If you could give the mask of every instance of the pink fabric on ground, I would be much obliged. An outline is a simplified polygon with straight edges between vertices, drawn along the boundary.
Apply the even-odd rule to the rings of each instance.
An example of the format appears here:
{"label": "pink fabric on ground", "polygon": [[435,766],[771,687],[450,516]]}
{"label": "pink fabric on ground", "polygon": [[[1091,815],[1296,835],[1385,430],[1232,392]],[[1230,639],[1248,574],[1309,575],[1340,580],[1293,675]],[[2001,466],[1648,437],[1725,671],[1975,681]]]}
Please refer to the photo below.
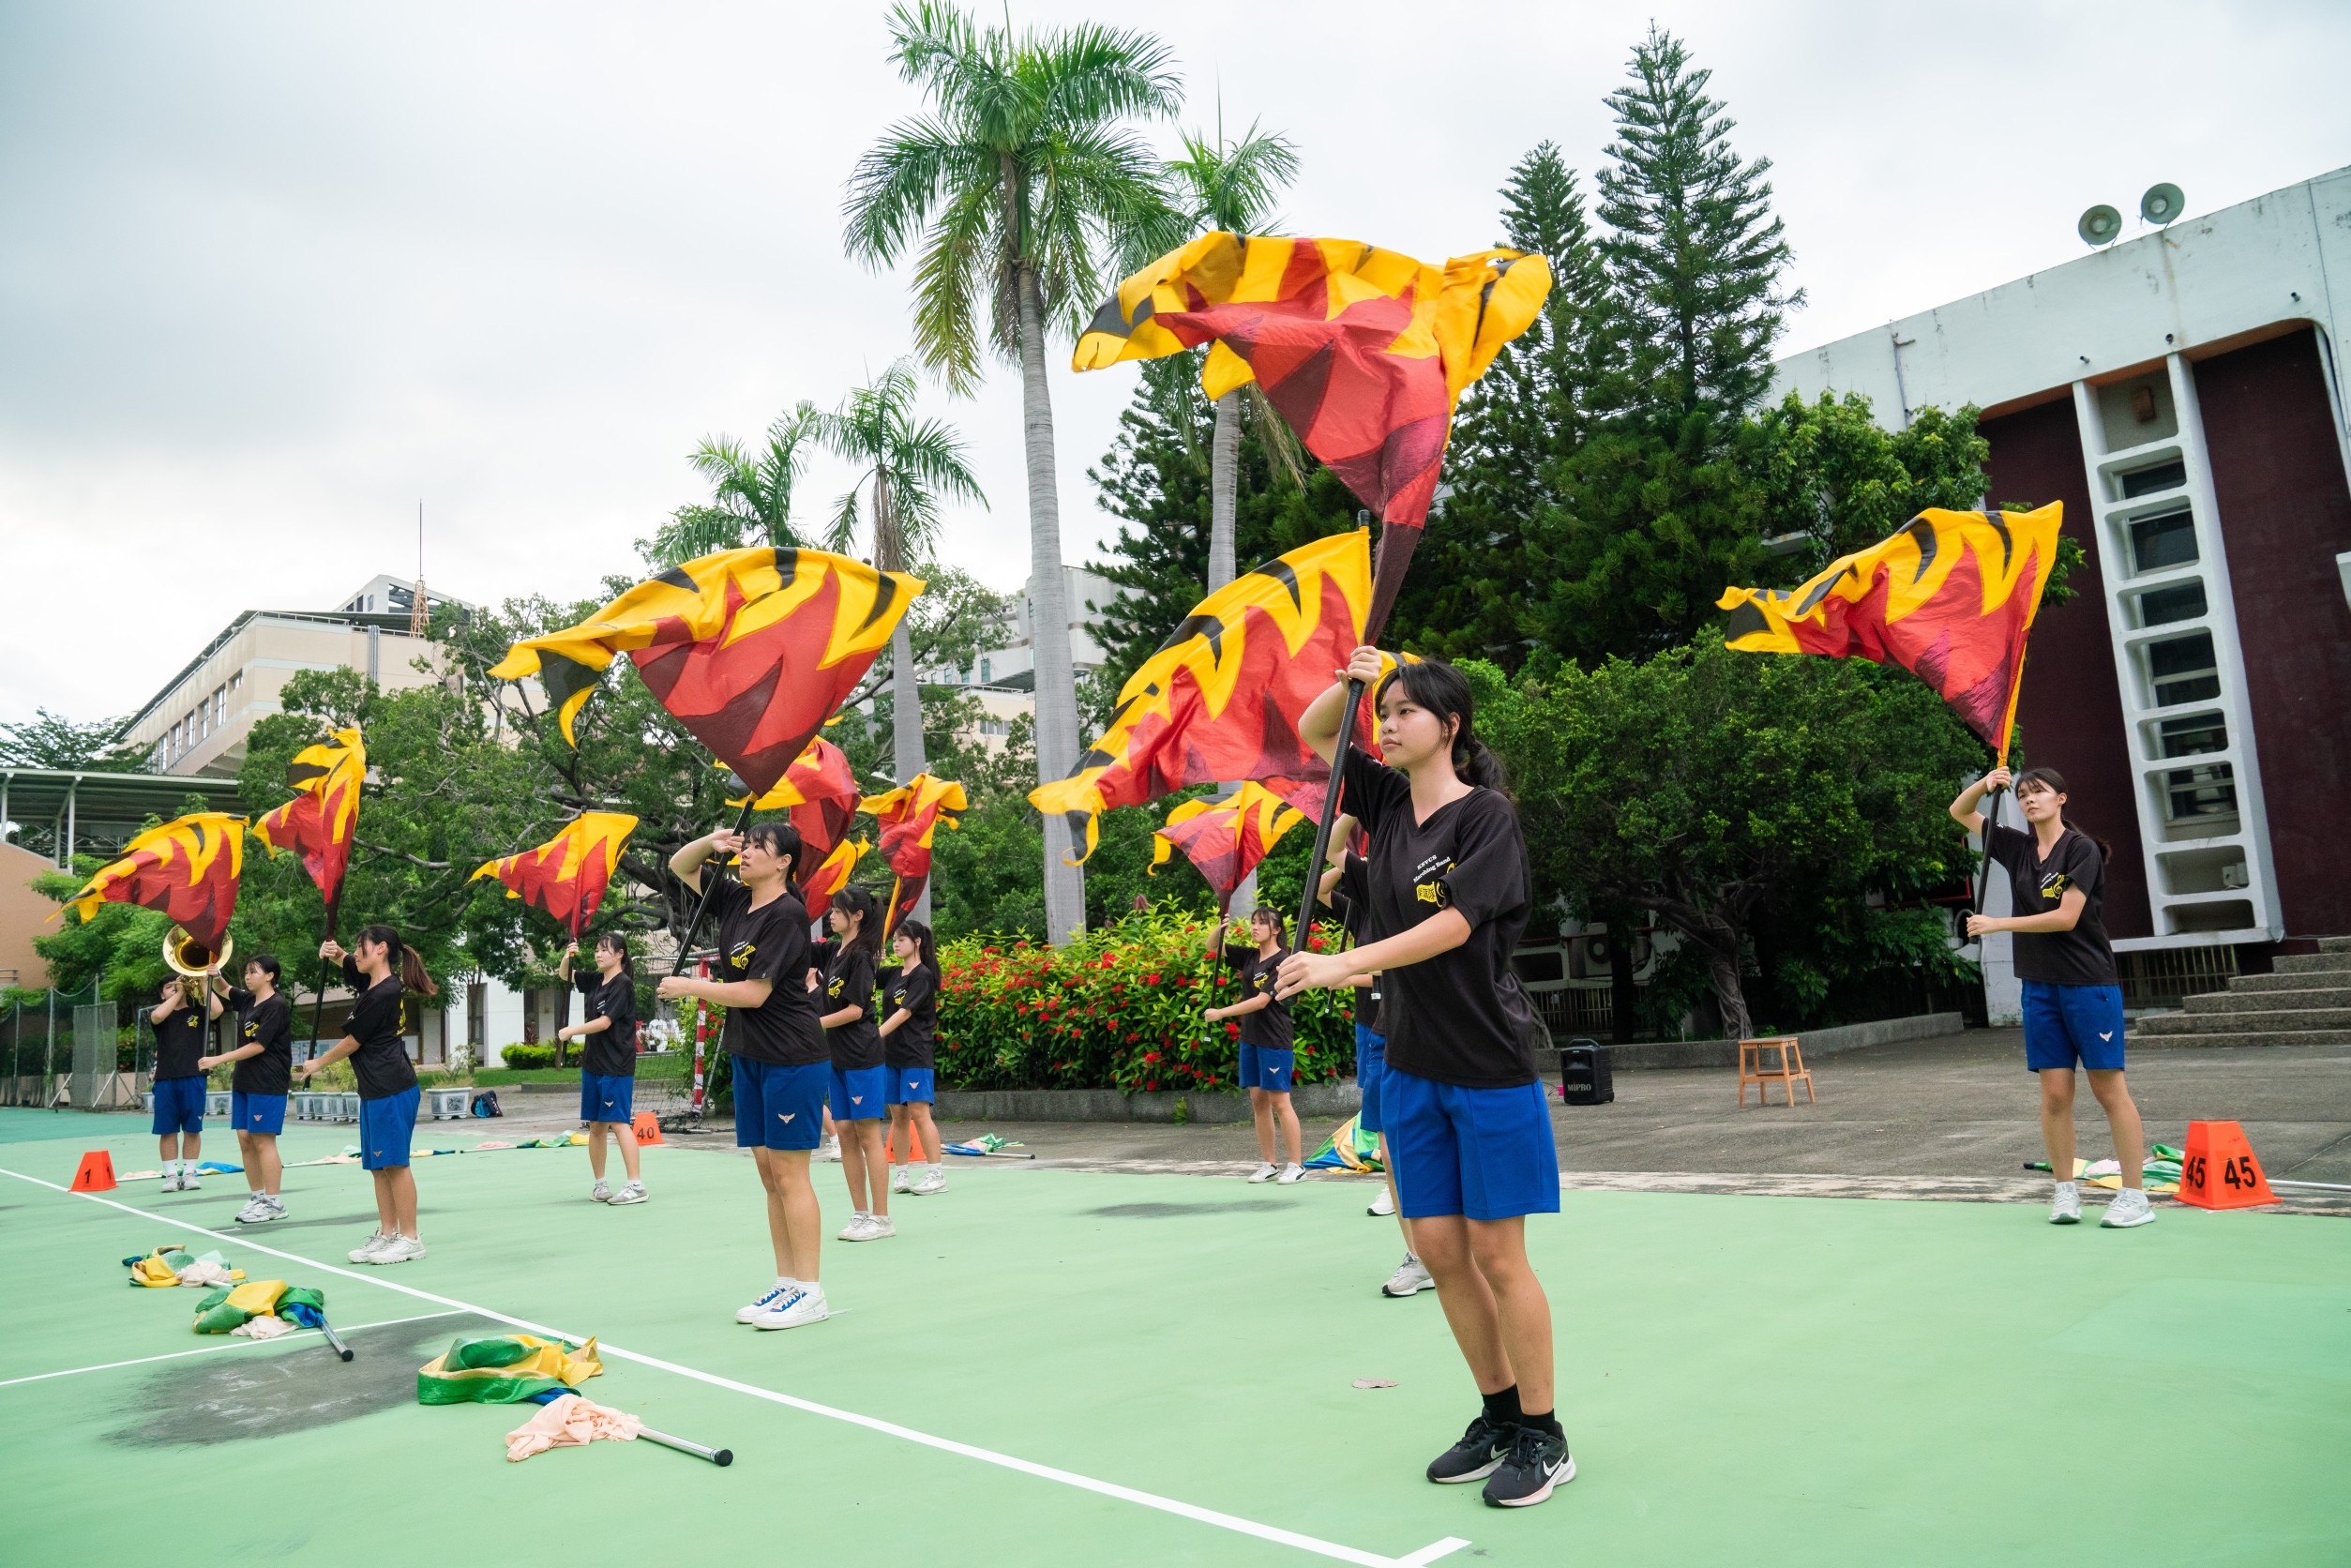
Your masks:
{"label": "pink fabric on ground", "polygon": [[536,1413],[520,1427],[507,1434],[507,1459],[516,1463],[552,1447],[580,1445],[595,1440],[633,1440],[642,1429],[642,1423],[634,1415],[603,1407],[575,1394],[566,1395],[539,1408]]}
{"label": "pink fabric on ground", "polygon": [[230,1331],[232,1334],[260,1340],[265,1340],[294,1332],[296,1325],[276,1316],[264,1314],[254,1318]]}

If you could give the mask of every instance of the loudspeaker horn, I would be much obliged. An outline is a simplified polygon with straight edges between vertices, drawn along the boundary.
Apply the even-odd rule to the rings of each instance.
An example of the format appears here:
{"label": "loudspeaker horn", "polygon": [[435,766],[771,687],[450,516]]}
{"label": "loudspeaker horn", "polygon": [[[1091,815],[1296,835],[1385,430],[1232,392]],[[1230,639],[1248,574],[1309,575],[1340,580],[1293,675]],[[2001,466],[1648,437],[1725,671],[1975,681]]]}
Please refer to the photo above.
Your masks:
{"label": "loudspeaker horn", "polygon": [[2101,204],[2087,209],[2077,221],[2077,234],[2086,245],[2101,248],[2116,239],[2121,231],[2123,221],[2120,213],[2112,205]]}
{"label": "loudspeaker horn", "polygon": [[2163,226],[2178,219],[2184,209],[2184,194],[2178,186],[2166,182],[2151,186],[2142,195],[2139,211],[2144,222],[2157,226]]}

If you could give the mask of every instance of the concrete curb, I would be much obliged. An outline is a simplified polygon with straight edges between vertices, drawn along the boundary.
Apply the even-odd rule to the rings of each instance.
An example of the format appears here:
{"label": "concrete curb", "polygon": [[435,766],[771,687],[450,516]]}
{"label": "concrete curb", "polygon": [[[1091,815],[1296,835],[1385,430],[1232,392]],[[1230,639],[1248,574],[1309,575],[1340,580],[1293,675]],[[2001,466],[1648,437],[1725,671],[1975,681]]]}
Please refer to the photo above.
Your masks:
{"label": "concrete curb", "polygon": [[[938,1092],[935,1114],[943,1119],[1001,1122],[1096,1122],[1176,1123],[1179,1103],[1186,1107],[1185,1122],[1206,1123],[1245,1123],[1252,1118],[1247,1098],[1239,1093],[1138,1093],[1129,1095],[1111,1090],[1040,1091],[942,1091]],[[1292,1092],[1296,1114],[1307,1121],[1350,1116],[1361,1107],[1359,1089],[1351,1082],[1303,1086]]]}
{"label": "concrete curb", "polygon": [[[1960,1033],[1965,1026],[1963,1016],[1953,1011],[1795,1033],[1807,1066],[1818,1058],[1866,1047]],[[1724,1040],[1644,1042],[1608,1048],[1611,1065],[1615,1071],[1677,1068],[1737,1068],[1739,1058],[1737,1041]]]}

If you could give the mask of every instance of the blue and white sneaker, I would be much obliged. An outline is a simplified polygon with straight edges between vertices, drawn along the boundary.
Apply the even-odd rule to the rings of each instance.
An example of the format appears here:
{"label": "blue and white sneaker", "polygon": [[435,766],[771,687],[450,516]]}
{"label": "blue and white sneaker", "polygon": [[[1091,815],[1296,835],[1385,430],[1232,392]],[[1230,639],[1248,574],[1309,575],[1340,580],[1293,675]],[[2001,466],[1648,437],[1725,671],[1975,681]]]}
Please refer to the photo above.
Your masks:
{"label": "blue and white sneaker", "polygon": [[799,1287],[796,1281],[779,1281],[759,1298],[738,1310],[735,1316],[737,1322],[752,1324],[761,1315],[776,1306],[798,1290]]}
{"label": "blue and white sneaker", "polygon": [[821,1321],[829,1316],[829,1308],[821,1285],[809,1284],[795,1287],[789,1296],[761,1313],[752,1320],[755,1327],[763,1331],[788,1329]]}

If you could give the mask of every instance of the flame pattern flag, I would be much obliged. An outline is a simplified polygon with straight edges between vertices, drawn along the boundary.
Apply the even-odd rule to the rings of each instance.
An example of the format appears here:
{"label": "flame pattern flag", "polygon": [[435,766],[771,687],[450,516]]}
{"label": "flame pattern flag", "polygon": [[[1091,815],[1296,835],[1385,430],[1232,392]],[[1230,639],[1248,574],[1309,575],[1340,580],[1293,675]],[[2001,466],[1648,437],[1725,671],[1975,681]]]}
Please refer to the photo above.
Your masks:
{"label": "flame pattern flag", "polygon": [[203,945],[219,953],[227,938],[241,874],[244,821],[220,812],[189,814],[140,834],[128,844],[122,856],[99,870],[68,903],[85,923],[103,902],[125,902],[161,912]]}
{"label": "flame pattern flag", "polygon": [[297,792],[294,799],[251,823],[253,836],[272,852],[289,851],[297,853],[331,911],[337,905],[350,856],[367,764],[361,731],[354,728],[335,731],[330,743],[309,746],[297,753],[289,766],[285,782]]}
{"label": "flame pattern flag", "polygon": [[819,737],[794,761],[777,786],[757,797],[734,797],[728,804],[738,807],[748,804],[760,811],[786,810],[803,843],[803,853],[811,861],[830,852],[842,838],[858,810],[861,792],[846,756],[835,744]]}
{"label": "flame pattern flag", "polygon": [[1907,669],[1928,683],[2005,761],[2029,634],[2055,558],[2062,519],[2061,502],[2023,513],[1926,510],[1891,536],[1869,549],[1840,558],[1793,591],[1728,588],[1718,602],[1730,614],[1726,642],[1732,650],[1862,657]]}
{"label": "flame pattern flag", "polygon": [[518,642],[490,673],[504,680],[538,675],[552,701],[565,740],[576,746],[575,718],[616,656],[626,652],[656,699],[760,795],[774,788],[824,723],[855,689],[924,583],[820,550],[761,547],[722,552],[684,564],[639,584],[580,625]]}
{"label": "flame pattern flag", "polygon": [[628,814],[592,811],[582,813],[545,844],[515,855],[483,864],[469,881],[492,876],[507,888],[509,897],[522,899],[564,923],[575,940],[600,905],[625,843],[640,820]]}
{"label": "flame pattern flag", "polygon": [[969,804],[960,782],[941,780],[925,772],[897,790],[860,800],[857,809],[874,816],[881,830],[880,850],[897,877],[884,931],[885,936],[916,908],[928,882],[936,827],[959,828],[957,818]]}
{"label": "flame pattern flag", "polygon": [[1455,405],[1463,390],[1484,373],[1500,349],[1531,325],[1549,293],[1552,279],[1545,258],[1499,248],[1452,259],[1441,268],[1357,241],[1247,236],[1213,231],[1124,279],[1078,341],[1072,366],[1082,371],[1212,344],[1203,371],[1204,391],[1213,400],[1254,379],[1305,446],[1386,522],[1418,529],[1431,505]]}
{"label": "flame pattern flag", "polygon": [[844,838],[801,882],[807,917],[812,921],[822,920],[830,905],[833,895],[848,885],[858,861],[870,847],[869,841],[863,838]]}
{"label": "flame pattern flag", "polygon": [[1296,806],[1251,780],[1225,800],[1191,800],[1170,810],[1165,827],[1155,832],[1152,874],[1180,848],[1217,894],[1220,913],[1228,913],[1233,892],[1289,829],[1307,819]]}
{"label": "flame pattern flag", "polygon": [[[1108,726],[1068,777],[1039,787],[1027,798],[1043,812],[1065,814],[1092,853],[1102,809],[1148,803],[1189,785],[1254,779],[1310,810],[1319,808],[1329,767],[1302,744],[1296,721],[1361,642],[1371,589],[1367,530],[1319,539],[1244,574],[1202,601],[1124,685]],[[1376,732],[1359,714],[1360,734]]]}

